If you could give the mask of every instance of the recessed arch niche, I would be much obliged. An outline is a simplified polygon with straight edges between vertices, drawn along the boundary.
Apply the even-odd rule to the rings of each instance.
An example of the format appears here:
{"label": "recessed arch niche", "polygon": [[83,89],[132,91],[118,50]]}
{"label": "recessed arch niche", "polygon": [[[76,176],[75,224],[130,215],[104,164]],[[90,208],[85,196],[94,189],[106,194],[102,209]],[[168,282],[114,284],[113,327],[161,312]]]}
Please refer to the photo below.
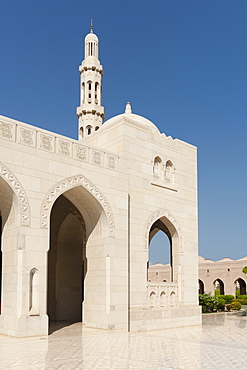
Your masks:
{"label": "recessed arch niche", "polygon": [[87,277],[90,272],[88,261],[88,257],[92,256],[94,245],[97,241],[106,236],[108,237],[108,222],[104,210],[99,202],[86,189],[81,186],[77,186],[59,195],[53,204],[50,215],[50,248],[48,254],[48,298],[47,309],[48,315],[51,321],[77,322],[83,320],[84,304],[86,300],[86,288],[88,280]]}
{"label": "recessed arch niche", "polygon": [[[175,224],[175,220],[173,221],[170,217],[169,219],[169,214],[164,215],[165,211],[160,210],[156,213],[152,215],[147,223],[147,229],[146,233],[145,238],[149,252],[149,248],[150,243],[155,235],[160,231],[164,233],[167,237],[170,243],[169,247],[170,257],[170,269],[169,276],[167,276],[167,282],[173,282],[178,283],[178,266],[179,262],[180,246],[181,240],[179,240],[178,228]],[[148,252],[148,261],[147,265],[149,269],[149,254]]]}

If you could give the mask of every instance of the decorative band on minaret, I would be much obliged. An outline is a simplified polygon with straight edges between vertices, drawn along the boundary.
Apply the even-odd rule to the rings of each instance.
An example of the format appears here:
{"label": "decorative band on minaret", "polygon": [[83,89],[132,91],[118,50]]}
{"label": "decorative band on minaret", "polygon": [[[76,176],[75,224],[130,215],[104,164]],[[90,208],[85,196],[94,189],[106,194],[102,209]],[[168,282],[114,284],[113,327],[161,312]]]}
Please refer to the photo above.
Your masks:
{"label": "decorative band on minaret", "polygon": [[79,68],[80,76],[80,105],[77,109],[78,123],[78,138],[81,140],[99,129],[103,122],[104,118],[104,107],[101,105],[102,101],[102,86],[103,68],[98,58],[98,47],[99,43],[98,38],[93,32],[93,27],[91,21],[90,33],[85,36],[85,45],[84,58],[85,58]]}

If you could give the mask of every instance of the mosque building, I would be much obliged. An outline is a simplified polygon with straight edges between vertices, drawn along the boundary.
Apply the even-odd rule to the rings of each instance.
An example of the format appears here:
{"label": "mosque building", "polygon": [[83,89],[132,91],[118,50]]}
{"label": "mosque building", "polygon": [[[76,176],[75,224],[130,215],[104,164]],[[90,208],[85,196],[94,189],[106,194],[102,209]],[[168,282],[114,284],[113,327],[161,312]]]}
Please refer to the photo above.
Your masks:
{"label": "mosque building", "polygon": [[[0,201],[1,247],[0,257],[1,299],[0,333],[13,336],[31,336],[48,334],[51,321],[72,322],[81,322],[86,326],[96,328],[129,331],[141,331],[201,324],[201,310],[198,304],[197,150],[195,146],[161,133],[155,124],[143,117],[133,113],[130,103],[126,104],[125,112],[105,121],[102,103],[102,84],[103,68],[99,60],[99,41],[92,29],[85,39],[85,58],[79,68],[80,76],[80,104],[77,109],[78,123],[78,141],[4,116],[0,116]],[[171,269],[169,281],[155,283],[148,282],[149,242],[160,229],[169,237],[171,249]]]}

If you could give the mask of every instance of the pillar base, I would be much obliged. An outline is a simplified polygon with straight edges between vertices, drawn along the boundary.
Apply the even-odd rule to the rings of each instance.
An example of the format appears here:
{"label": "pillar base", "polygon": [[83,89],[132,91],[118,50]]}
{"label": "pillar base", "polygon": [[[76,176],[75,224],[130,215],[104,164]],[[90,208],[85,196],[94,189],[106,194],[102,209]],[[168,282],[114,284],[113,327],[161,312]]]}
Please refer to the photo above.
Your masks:
{"label": "pillar base", "polygon": [[49,321],[48,315],[28,316],[23,316],[19,317],[14,315],[4,314],[0,314],[0,334],[9,335],[9,336],[18,337],[39,336],[48,335]]}

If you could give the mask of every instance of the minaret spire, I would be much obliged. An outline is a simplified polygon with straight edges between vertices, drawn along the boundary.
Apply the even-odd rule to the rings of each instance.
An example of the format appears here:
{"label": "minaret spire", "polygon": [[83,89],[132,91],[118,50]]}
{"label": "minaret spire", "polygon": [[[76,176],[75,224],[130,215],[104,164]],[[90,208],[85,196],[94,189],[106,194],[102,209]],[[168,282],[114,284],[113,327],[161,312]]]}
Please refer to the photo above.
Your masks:
{"label": "minaret spire", "polygon": [[98,37],[93,32],[93,23],[91,18],[90,29],[90,33],[85,36],[85,46],[84,59],[79,68],[81,78],[80,89],[80,105],[77,109],[78,123],[78,132],[79,130],[78,138],[82,139],[98,130],[102,124],[104,119],[104,108],[101,104],[102,96],[102,86],[103,68],[98,58],[98,43],[99,45]]}

